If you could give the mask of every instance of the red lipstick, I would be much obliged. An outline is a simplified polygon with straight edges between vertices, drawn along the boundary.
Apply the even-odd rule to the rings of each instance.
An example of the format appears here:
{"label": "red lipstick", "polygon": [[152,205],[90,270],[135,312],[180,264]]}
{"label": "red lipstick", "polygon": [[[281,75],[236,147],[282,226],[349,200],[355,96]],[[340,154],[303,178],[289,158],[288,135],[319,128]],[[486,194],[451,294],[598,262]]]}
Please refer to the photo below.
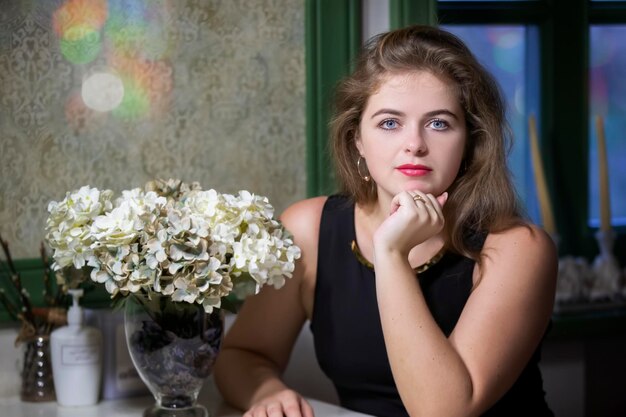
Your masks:
{"label": "red lipstick", "polygon": [[413,177],[428,175],[427,174],[433,170],[429,167],[423,165],[405,164],[397,167],[396,169],[406,176]]}

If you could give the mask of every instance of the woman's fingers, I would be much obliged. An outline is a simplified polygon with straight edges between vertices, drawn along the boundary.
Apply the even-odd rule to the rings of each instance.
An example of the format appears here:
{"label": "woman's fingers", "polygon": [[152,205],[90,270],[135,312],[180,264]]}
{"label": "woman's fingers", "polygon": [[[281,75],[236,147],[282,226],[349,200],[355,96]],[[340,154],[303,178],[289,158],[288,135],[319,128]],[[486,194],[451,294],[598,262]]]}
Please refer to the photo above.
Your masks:
{"label": "woman's fingers", "polygon": [[[442,195],[443,196],[437,197],[433,196],[432,194],[428,194],[427,196],[430,201],[431,205],[438,215],[439,217],[443,218],[443,205],[447,199],[447,192]],[[440,202],[443,200],[443,203]]]}
{"label": "woman's fingers", "polygon": [[431,194],[426,194],[416,190],[408,193],[410,197],[411,197],[416,208],[423,209],[427,210],[429,214],[432,214],[434,206],[431,198]]}
{"label": "woman's fingers", "polygon": [[[302,417],[303,413],[301,411],[301,402],[299,396],[295,396],[287,399],[283,402],[283,412],[286,417]],[[273,415],[269,417],[274,417]]]}
{"label": "woman's fingers", "polygon": [[303,398],[300,399],[300,404],[303,417],[314,417],[314,413],[313,409],[309,403]]}
{"label": "woman's fingers", "polygon": [[287,411],[283,409],[283,405],[278,402],[274,402],[276,403],[262,404],[255,406],[242,415],[245,417],[283,417],[287,416],[292,417],[303,417],[298,413],[294,413],[292,409],[288,414]]}
{"label": "woman's fingers", "polygon": [[416,191],[408,193],[409,195],[412,199],[414,203],[417,207],[421,207],[423,203],[424,207],[427,203],[426,196],[419,192]]}
{"label": "woman's fingers", "polygon": [[436,197],[436,199],[441,207],[443,207],[446,203],[448,199],[449,195],[449,194],[447,191],[440,195],[441,196]]}
{"label": "woman's fingers", "polygon": [[391,215],[395,213],[398,209],[400,206],[400,197],[401,196],[397,195],[395,196],[394,196],[391,202],[390,212],[389,214]]}
{"label": "woman's fingers", "polygon": [[[272,403],[268,405],[266,409],[267,413],[267,417],[282,417],[287,413],[283,413],[283,408],[280,403],[276,402],[277,403]],[[298,417],[300,416],[296,416],[294,417]]]}
{"label": "woman's fingers", "polygon": [[418,190],[414,190],[408,193],[413,201],[418,213],[422,213],[423,215],[429,217],[424,217],[422,218],[432,225],[442,224],[444,221],[442,206],[447,200],[447,192],[443,195],[439,197],[436,197],[431,194],[426,194]]}
{"label": "woman's fingers", "polygon": [[440,203],[434,196],[416,190],[400,192],[392,198],[390,210],[391,214],[378,228],[374,235],[374,244],[381,252],[395,251],[408,254],[412,248],[439,233],[443,229],[444,219]]}
{"label": "woman's fingers", "polygon": [[294,391],[290,390],[286,390],[270,397],[255,405],[249,410],[243,414],[243,417],[314,417],[313,409],[307,401]]}

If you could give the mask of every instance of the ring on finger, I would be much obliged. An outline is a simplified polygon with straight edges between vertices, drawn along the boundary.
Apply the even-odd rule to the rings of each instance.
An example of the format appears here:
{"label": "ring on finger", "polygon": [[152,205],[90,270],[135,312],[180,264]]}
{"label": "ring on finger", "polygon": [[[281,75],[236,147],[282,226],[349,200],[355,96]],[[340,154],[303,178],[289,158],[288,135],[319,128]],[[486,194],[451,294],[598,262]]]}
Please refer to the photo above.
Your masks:
{"label": "ring on finger", "polygon": [[422,196],[418,194],[412,197],[415,202],[418,203],[416,202],[420,201],[425,204],[426,202]]}

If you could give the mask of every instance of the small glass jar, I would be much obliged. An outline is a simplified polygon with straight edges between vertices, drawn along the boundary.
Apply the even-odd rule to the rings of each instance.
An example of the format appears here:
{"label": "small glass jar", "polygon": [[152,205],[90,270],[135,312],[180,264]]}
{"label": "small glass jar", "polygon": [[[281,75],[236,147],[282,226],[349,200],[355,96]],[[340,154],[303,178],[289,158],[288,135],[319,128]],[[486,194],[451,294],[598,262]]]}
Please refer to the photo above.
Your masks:
{"label": "small glass jar", "polygon": [[22,377],[21,396],[21,400],[27,402],[44,402],[56,400],[51,363],[49,339],[49,335],[35,335],[23,342],[23,359],[21,377]]}

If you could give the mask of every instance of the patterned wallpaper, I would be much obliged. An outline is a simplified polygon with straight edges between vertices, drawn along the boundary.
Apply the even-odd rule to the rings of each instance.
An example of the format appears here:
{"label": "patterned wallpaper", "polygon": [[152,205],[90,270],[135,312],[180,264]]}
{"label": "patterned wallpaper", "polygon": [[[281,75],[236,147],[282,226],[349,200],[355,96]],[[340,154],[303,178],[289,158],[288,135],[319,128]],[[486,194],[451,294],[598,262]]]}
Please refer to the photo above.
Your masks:
{"label": "patterned wallpaper", "polygon": [[38,257],[39,242],[43,239],[47,202],[64,198],[65,192],[86,185],[119,190],[141,186],[151,178],[179,178],[185,181],[199,181],[203,187],[231,193],[244,189],[269,197],[278,214],[290,203],[305,196],[305,125],[304,0],[10,0],[0,0],[0,233],[10,244],[15,258]]}

